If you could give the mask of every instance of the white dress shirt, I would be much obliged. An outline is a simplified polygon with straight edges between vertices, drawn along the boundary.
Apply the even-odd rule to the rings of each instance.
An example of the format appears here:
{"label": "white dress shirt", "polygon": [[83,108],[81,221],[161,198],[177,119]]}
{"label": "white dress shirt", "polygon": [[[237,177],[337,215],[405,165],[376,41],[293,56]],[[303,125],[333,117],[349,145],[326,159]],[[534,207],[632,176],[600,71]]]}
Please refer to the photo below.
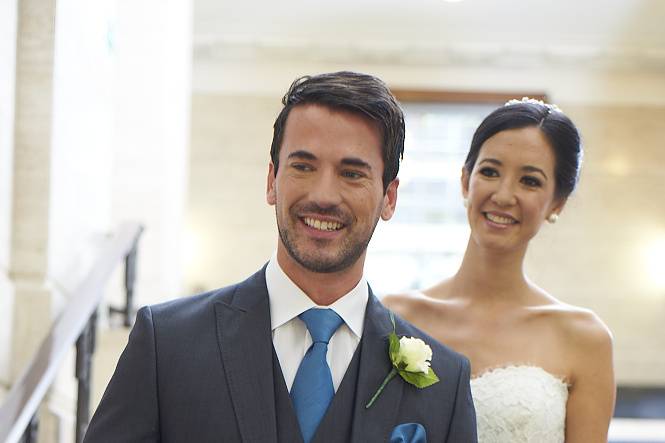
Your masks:
{"label": "white dress shirt", "polygon": [[290,391],[300,362],[312,343],[311,337],[303,321],[298,318],[301,313],[313,307],[331,308],[345,321],[333,335],[328,346],[327,361],[331,371],[334,388],[336,393],[361,338],[368,296],[368,284],[363,276],[356,286],[349,292],[329,306],[318,306],[286,275],[277,262],[276,254],[272,256],[266,268],[266,280],[269,297],[273,343],[288,390]]}

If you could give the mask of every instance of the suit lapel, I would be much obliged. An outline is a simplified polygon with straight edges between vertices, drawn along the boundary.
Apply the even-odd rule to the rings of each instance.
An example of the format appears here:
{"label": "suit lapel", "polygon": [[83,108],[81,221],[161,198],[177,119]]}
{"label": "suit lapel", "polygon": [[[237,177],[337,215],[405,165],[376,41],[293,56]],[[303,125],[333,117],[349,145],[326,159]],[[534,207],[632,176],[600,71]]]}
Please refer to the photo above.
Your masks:
{"label": "suit lapel", "polygon": [[238,425],[243,442],[277,442],[277,437],[272,361],[273,349],[271,334],[269,300],[265,280],[265,268],[239,285],[230,302],[219,301],[215,305],[218,340],[226,377]]}
{"label": "suit lapel", "polygon": [[301,435],[300,428],[283,375],[277,355],[273,348],[273,371],[276,412],[277,439],[279,442],[298,443],[304,443]]}
{"label": "suit lapel", "polygon": [[398,376],[390,381],[371,408],[366,410],[365,406],[388,374],[392,367],[388,354],[388,334],[393,330],[389,312],[372,293],[370,289],[364,324],[357,389],[354,410],[352,437],[352,442],[381,441],[388,441],[390,433],[395,423],[401,400],[404,382]]}

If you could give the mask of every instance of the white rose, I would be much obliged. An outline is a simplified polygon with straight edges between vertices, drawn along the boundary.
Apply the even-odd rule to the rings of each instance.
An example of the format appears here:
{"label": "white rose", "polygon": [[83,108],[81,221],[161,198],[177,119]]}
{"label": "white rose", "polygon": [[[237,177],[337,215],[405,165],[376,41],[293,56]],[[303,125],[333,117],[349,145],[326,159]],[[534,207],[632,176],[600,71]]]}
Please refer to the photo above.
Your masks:
{"label": "white rose", "polygon": [[430,361],[432,357],[432,351],[429,345],[420,339],[409,337],[401,337],[400,342],[399,355],[402,362],[406,363],[405,371],[428,373],[430,366]]}

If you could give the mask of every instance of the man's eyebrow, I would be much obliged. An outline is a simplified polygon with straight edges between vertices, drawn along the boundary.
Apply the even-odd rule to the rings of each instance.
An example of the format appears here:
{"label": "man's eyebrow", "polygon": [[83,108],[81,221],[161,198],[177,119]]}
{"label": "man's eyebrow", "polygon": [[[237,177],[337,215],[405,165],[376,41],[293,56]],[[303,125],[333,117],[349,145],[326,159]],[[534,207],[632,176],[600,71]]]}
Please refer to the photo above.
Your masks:
{"label": "man's eyebrow", "polygon": [[291,153],[287,156],[287,159],[298,158],[296,159],[309,160],[316,160],[317,158],[315,155],[308,151],[304,150],[298,150]]}
{"label": "man's eyebrow", "polygon": [[359,158],[355,157],[346,157],[348,158],[343,158],[341,161],[342,165],[359,167],[360,168],[366,169],[371,171],[371,165],[367,162]]}

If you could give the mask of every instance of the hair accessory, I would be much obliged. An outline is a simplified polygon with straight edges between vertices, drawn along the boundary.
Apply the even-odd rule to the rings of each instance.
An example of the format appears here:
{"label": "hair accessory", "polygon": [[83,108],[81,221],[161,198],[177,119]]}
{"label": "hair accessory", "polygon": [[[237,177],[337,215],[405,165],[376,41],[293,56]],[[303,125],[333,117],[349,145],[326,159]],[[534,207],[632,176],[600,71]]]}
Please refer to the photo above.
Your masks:
{"label": "hair accessory", "polygon": [[469,206],[469,199],[465,197],[464,199],[463,197],[463,206],[466,208],[470,207]]}
{"label": "hair accessory", "polygon": [[563,112],[557,105],[553,104],[545,103],[544,101],[527,97],[524,97],[520,100],[516,99],[512,99],[505,103],[504,106],[507,106],[519,104],[531,104],[543,106],[547,108],[551,112]]}
{"label": "hair accessory", "polygon": [[552,213],[547,217],[547,221],[552,224],[556,223],[559,217],[558,214],[554,213]]}

